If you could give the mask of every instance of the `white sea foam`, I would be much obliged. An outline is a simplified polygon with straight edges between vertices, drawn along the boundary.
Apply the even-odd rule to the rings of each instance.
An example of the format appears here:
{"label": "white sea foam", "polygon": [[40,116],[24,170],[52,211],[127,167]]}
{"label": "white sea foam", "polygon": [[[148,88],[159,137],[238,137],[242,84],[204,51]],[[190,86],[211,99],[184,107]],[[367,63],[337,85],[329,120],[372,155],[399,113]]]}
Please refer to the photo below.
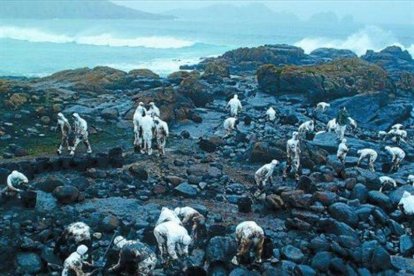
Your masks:
{"label": "white sea foam", "polygon": [[108,46],[111,47],[139,47],[165,49],[174,49],[193,46],[196,42],[167,36],[151,36],[145,37],[121,38],[109,33],[104,33],[93,35],[68,35],[49,32],[34,28],[30,28],[11,26],[0,26],[0,38],[5,38],[30,42],[67,43],[74,43],[82,45]]}
{"label": "white sea foam", "polygon": [[346,49],[352,50],[354,52],[358,55],[363,55],[368,50],[378,51],[383,49],[388,46],[395,45],[408,50],[412,56],[414,53],[414,44],[412,44],[406,48],[400,43],[390,31],[386,31],[375,26],[368,26],[342,39],[334,39],[326,37],[311,37],[305,38],[295,43],[295,46],[301,47],[307,54],[318,48],[327,47],[327,48]]}

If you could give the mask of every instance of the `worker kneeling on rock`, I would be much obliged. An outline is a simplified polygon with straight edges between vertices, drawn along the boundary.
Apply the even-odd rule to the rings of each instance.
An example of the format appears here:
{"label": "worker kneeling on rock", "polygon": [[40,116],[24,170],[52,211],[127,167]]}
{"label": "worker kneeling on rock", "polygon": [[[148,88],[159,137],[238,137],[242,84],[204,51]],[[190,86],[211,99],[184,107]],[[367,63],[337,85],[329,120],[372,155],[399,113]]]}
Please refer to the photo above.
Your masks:
{"label": "worker kneeling on rock", "polygon": [[183,225],[186,226],[191,226],[191,235],[195,241],[198,237],[198,231],[202,225],[203,227],[205,223],[205,217],[196,210],[194,208],[188,207],[178,207],[174,209],[175,214],[180,218]]}
{"label": "worker kneeling on rock", "polygon": [[75,272],[76,276],[80,276],[89,275],[83,271],[83,269],[84,265],[89,266],[93,266],[85,260],[88,258],[87,250],[88,252],[88,247],[84,245],[81,245],[77,247],[76,251],[71,254],[64,262],[63,267],[62,276],[67,276],[69,275],[69,271],[71,271]]}
{"label": "worker kneeling on rock", "polygon": [[248,257],[250,248],[254,249],[255,256],[255,260],[258,264],[262,262],[261,258],[263,249],[264,237],[264,230],[253,221],[246,221],[239,224],[236,228],[236,240],[238,244],[237,254],[232,261],[233,264],[238,265],[242,257]]}
{"label": "worker kneeling on rock", "polygon": [[163,261],[165,253],[168,253],[168,257],[174,260],[178,260],[178,255],[183,256],[188,256],[189,252],[189,245],[193,242],[187,231],[184,227],[172,221],[168,221],[161,224],[155,227],[154,231],[154,235],[157,241],[161,256]]}
{"label": "worker kneeling on rock", "polygon": [[9,196],[17,196],[20,200],[21,196],[20,193],[23,192],[27,185],[28,181],[28,178],[23,174],[15,170],[10,174],[8,175],[7,180],[7,186],[3,189],[1,191],[2,196],[3,194]]}
{"label": "worker kneeling on rock", "polygon": [[77,147],[80,142],[83,142],[87,148],[87,153],[92,153],[91,145],[90,144],[88,138],[88,126],[86,120],[80,117],[81,116],[77,113],[73,113],[74,121],[74,130],[75,138],[74,145],[70,154],[74,156]]}
{"label": "worker kneeling on rock", "polygon": [[67,257],[76,247],[83,244],[84,245],[91,246],[92,242],[91,237],[91,229],[88,225],[83,222],[75,222],[68,225],[60,236],[56,243],[54,252],[62,258]]}
{"label": "worker kneeling on rock", "polygon": [[276,160],[273,160],[269,163],[264,165],[256,171],[255,175],[255,179],[256,183],[261,190],[267,183],[270,179],[270,183],[272,183],[272,177],[275,167],[280,163]]}
{"label": "worker kneeling on rock", "polygon": [[404,159],[406,155],[404,151],[401,148],[397,147],[393,147],[387,146],[386,145],[385,150],[391,155],[392,159],[391,161],[392,163],[391,171],[395,170],[396,171],[399,169],[400,165],[400,164]]}
{"label": "worker kneeling on rock", "polygon": [[337,155],[338,160],[343,164],[345,164],[345,160],[349,149],[346,143],[347,143],[347,140],[344,138],[338,146]]}
{"label": "worker kneeling on rock", "polygon": [[233,130],[237,129],[238,119],[234,117],[229,117],[231,118],[228,118],[224,121],[223,126],[225,130],[225,133],[224,137],[226,137],[230,135]]}
{"label": "worker kneeling on rock", "polygon": [[120,250],[118,263],[113,266],[109,268],[108,272],[113,273],[120,273],[124,271],[130,273],[134,273],[134,275],[148,275],[152,273],[156,266],[157,260],[155,253],[147,246],[143,243],[137,240],[127,240],[122,236],[117,236],[114,240],[114,244],[116,248]]}
{"label": "worker kneeling on rock", "polygon": [[357,151],[357,152],[360,156],[357,162],[357,166],[359,166],[362,160],[367,159],[368,159],[368,164],[369,168],[373,173],[375,170],[375,166],[374,164],[378,156],[377,152],[376,151],[372,149],[366,148],[367,149],[362,149]]}

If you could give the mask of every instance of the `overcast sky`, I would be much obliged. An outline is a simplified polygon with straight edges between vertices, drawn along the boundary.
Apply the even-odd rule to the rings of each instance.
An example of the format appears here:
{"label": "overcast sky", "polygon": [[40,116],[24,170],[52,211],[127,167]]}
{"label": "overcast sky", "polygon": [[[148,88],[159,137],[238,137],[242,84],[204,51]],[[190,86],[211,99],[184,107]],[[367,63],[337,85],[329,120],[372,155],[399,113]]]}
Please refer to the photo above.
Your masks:
{"label": "overcast sky", "polygon": [[301,18],[306,19],[316,13],[323,12],[333,12],[340,16],[352,15],[358,22],[370,24],[410,24],[414,25],[414,0],[406,1],[320,1],[291,1],[287,0],[283,1],[259,1],[255,0],[241,1],[210,1],[198,0],[194,1],[180,0],[113,0],[113,2],[141,10],[156,13],[162,13],[169,10],[176,9],[190,9],[199,8],[222,3],[238,5],[244,5],[254,3],[262,3],[275,11],[285,11],[294,13]]}

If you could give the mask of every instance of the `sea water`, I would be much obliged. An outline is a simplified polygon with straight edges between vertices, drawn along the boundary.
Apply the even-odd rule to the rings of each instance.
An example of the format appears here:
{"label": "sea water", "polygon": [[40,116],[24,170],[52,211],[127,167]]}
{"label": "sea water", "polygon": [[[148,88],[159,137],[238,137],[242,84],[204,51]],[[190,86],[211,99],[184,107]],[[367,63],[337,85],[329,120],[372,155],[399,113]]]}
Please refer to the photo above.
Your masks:
{"label": "sea water", "polygon": [[267,44],[285,43],[301,47],[308,53],[319,47],[343,48],[352,50],[360,56],[368,49],[379,50],[390,45],[398,45],[414,54],[414,35],[412,26],[365,26],[357,24],[332,25],[326,24],[317,26],[313,25],[284,23],[258,20],[249,22],[234,18],[223,21],[205,20],[188,21],[179,19],[171,20],[88,20],[82,19],[60,20],[0,20],[0,76],[21,76],[36,77],[48,75],[61,70],[83,67],[108,66],[126,71],[141,68],[148,68],[163,76],[178,70],[180,65],[198,63],[202,58],[221,55],[226,51],[240,47],[249,47]]}

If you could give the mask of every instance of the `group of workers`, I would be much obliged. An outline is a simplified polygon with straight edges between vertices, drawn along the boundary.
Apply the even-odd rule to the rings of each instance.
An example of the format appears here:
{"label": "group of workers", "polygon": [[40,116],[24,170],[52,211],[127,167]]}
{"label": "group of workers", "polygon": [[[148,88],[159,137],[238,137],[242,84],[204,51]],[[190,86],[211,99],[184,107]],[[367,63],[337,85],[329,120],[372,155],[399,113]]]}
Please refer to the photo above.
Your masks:
{"label": "group of workers", "polygon": [[[287,174],[293,172],[297,181],[299,177],[300,157],[300,139],[310,133],[315,133],[315,123],[313,119],[300,124],[297,131],[292,132],[292,138],[288,140],[286,145],[287,159],[286,165],[283,174],[283,178],[286,178]],[[326,131],[317,132],[316,135],[326,132],[335,131],[339,143],[337,151],[337,159],[345,166],[346,157],[349,151],[345,135],[348,125],[355,129],[357,125],[356,121],[350,117],[346,109],[343,105],[340,109],[336,117],[328,122]],[[269,163],[264,165],[255,172],[255,181],[260,190],[268,181],[272,182],[272,177],[275,167],[279,164],[279,160],[273,160]],[[401,124],[394,124],[389,132],[380,131],[378,135],[384,139],[389,138],[398,145],[402,142],[406,142],[407,132]],[[403,149],[397,146],[384,146],[385,150],[391,158],[391,163],[390,172],[397,171],[406,155]],[[368,167],[371,171],[375,171],[375,164],[378,154],[374,149],[368,148],[364,148],[357,151],[358,157],[357,166],[360,166],[361,162],[366,159],[368,160]],[[390,184],[396,187],[396,181],[389,176],[384,176],[379,178],[382,184]],[[330,107],[330,103],[320,102],[315,109],[324,112]],[[274,110],[271,106],[266,112],[267,118],[271,121],[275,120],[275,114]]]}
{"label": "group of workers", "polygon": [[[171,261],[175,261],[180,257],[185,257],[189,255],[189,247],[193,245],[200,238],[198,234],[200,228],[204,227],[205,221],[205,217],[198,211],[191,207],[187,206],[185,207],[178,207],[173,210],[163,207],[154,228],[153,232],[158,246],[160,258],[160,264],[165,264]],[[75,272],[77,276],[87,275],[84,271],[86,267],[94,267],[94,263],[90,261],[88,253],[90,247],[92,243],[92,237],[91,228],[83,222],[76,222],[67,226],[61,236],[55,248],[55,252],[62,253],[64,257],[66,255],[63,265],[62,276],[68,275],[69,271]],[[136,275],[150,275],[157,265],[157,256],[153,250],[147,245],[138,240],[128,240],[124,237],[119,235],[115,237],[109,247],[113,245],[115,250],[119,251],[118,256],[118,261],[113,265],[108,268],[107,272],[119,274],[132,271]],[[263,229],[253,221],[245,221],[237,225],[235,232],[235,238],[238,245],[237,252],[233,258],[232,263],[238,265],[241,259],[249,256],[251,249],[254,254],[254,261],[259,263],[262,262],[262,254],[265,235]],[[72,252],[64,252],[62,248],[71,248]]]}
{"label": "group of workers", "polygon": [[[194,208],[188,207],[178,208],[173,210],[163,207],[153,232],[157,242],[161,261],[176,260],[181,256],[189,255],[189,249],[200,237],[200,231],[204,226],[206,218]],[[144,154],[152,155],[152,141],[155,137],[160,156],[165,154],[165,146],[169,131],[167,123],[160,119],[160,111],[154,102],[150,102],[148,110],[141,101],[137,107],[133,116],[134,136],[134,146]],[[137,240],[128,240],[122,236],[117,236],[113,241],[113,245],[119,252],[118,262],[109,268],[108,272],[119,273],[132,267],[140,275],[148,275],[154,270],[157,264],[157,256],[147,245]],[[69,271],[75,272],[78,276],[85,275],[83,268],[93,264],[88,261],[88,251],[91,244],[91,228],[82,222],[77,222],[68,226],[56,245],[57,249],[64,243],[71,243],[73,252],[67,252],[63,266],[62,276],[68,275]],[[261,262],[264,238],[264,230],[253,221],[244,221],[236,227],[235,237],[238,244],[237,253],[232,262],[237,265],[241,258],[253,249],[256,262]],[[92,152],[88,137],[88,123],[75,112],[73,116],[74,122],[72,126],[62,113],[58,113],[58,123],[62,136],[61,143],[57,151],[60,155],[65,146],[73,156],[80,141],[86,145],[88,154]],[[294,173],[296,181],[299,177],[301,153],[300,142],[307,134],[315,132],[315,121],[312,119],[301,124],[286,143],[287,162],[283,174],[284,179],[290,173]],[[345,137],[348,124],[356,129],[356,122],[349,115],[345,107],[341,107],[336,118],[329,121],[327,125],[327,131],[335,131],[339,142],[337,153],[338,160],[344,165],[349,151]],[[17,171],[13,171],[7,178],[7,185],[0,193],[19,196],[29,181],[25,175]],[[238,116],[242,109],[242,105],[236,94],[226,105],[230,112],[230,117],[224,120],[225,137],[237,128]],[[270,182],[275,169],[279,164],[279,160],[273,160],[258,169],[255,174],[255,181],[260,191]],[[400,124],[395,124],[388,132],[380,131],[379,136],[385,139],[389,137],[399,145],[407,139],[407,133]],[[386,146],[385,150],[390,154],[392,163],[391,170],[398,170],[401,163],[405,157],[405,152],[398,146]],[[374,163],[378,156],[376,151],[369,148],[357,150],[359,157],[357,163],[358,167],[363,159],[368,159],[368,166],[370,170],[375,171]],[[409,193],[405,192],[399,204],[408,212],[414,214],[414,196]],[[381,176],[380,180],[382,187],[388,183],[396,188],[396,181],[389,176]],[[272,122],[276,120],[276,111],[270,106],[265,113],[267,120]],[[322,102],[317,104],[316,109],[325,112],[331,105],[327,103]],[[409,175],[408,182],[414,184],[414,175]],[[73,143],[69,140],[73,133]]]}
{"label": "group of workers", "polygon": [[[160,155],[165,155],[165,150],[166,140],[169,135],[169,131],[168,124],[164,121],[160,119],[160,111],[154,102],[150,102],[148,111],[145,107],[144,103],[140,102],[137,107],[133,115],[134,137],[134,146],[137,151],[151,155],[153,151],[152,146],[152,141],[155,137],[158,150]],[[74,123],[73,129],[68,119],[61,113],[58,113],[57,118],[58,127],[61,132],[61,142],[57,152],[58,154],[62,154],[65,145],[72,156],[73,156],[79,143],[82,142],[87,146],[87,153],[92,153],[91,146],[88,137],[88,125],[85,119],[81,118],[78,113],[73,113]]]}

